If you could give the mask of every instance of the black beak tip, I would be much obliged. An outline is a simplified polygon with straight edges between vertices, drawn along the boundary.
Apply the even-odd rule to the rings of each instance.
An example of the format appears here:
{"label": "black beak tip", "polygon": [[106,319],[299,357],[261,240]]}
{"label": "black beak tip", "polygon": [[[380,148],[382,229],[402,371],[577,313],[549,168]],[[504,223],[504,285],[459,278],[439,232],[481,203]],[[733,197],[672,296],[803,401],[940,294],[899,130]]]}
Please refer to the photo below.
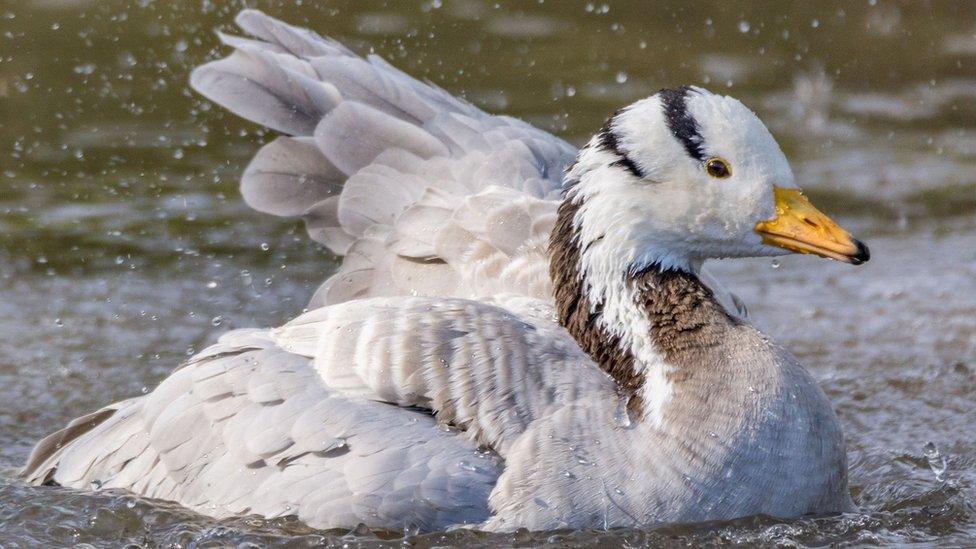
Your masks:
{"label": "black beak tip", "polygon": [[870,251],[868,247],[862,242],[856,239],[854,241],[856,248],[856,252],[851,258],[851,262],[855,265],[859,265],[869,261],[870,257]]}

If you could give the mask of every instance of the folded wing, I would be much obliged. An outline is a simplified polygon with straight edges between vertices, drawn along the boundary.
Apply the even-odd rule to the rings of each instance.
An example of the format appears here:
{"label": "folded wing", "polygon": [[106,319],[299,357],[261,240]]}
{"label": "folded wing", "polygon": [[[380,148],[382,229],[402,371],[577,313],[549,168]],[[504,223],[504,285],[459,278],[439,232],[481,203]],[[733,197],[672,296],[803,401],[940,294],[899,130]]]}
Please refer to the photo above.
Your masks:
{"label": "folded wing", "polygon": [[490,516],[489,499],[509,450],[538,419],[582,399],[615,400],[614,384],[546,316],[551,313],[538,301],[516,297],[498,305],[459,299],[395,297],[363,300],[317,309],[278,329],[233,331],[175,372],[147,395],[121,402],[76,421],[38,445],[23,473],[30,481],[79,488],[120,488],[150,497],[172,500],[212,516],[255,513],[271,517],[294,514],[314,527],[347,527],[361,522],[377,527],[399,529],[409,524],[431,531],[455,524],[484,522]]}

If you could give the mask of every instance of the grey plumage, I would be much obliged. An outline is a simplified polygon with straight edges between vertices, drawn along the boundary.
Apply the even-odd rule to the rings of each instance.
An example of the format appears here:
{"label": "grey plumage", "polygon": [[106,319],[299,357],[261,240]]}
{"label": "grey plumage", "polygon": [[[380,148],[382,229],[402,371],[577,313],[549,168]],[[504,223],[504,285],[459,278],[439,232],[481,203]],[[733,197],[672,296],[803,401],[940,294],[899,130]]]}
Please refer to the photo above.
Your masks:
{"label": "grey plumage", "polygon": [[[549,295],[546,277],[527,288],[521,285],[526,276],[511,277],[509,285],[487,284],[485,278],[494,276],[473,266],[533,264],[524,271],[543,273],[546,260],[540,252],[558,198],[563,169],[572,161],[576,150],[565,142],[512,118],[490,115],[432,85],[420,83],[373,55],[361,59],[339,44],[304,29],[294,28],[247,9],[236,18],[239,26],[258,40],[221,35],[224,42],[236,49],[228,58],[209,63],[193,71],[190,84],[201,94],[242,117],[295,137],[278,139],[260,151],[242,178],[242,193],[249,205],[260,211],[285,216],[302,216],[311,237],[338,253],[349,254],[340,271],[322,286],[310,303],[311,307],[353,298],[388,295],[488,295],[501,289],[541,297]],[[516,218],[535,228],[534,242],[526,234],[506,233],[505,218],[477,227],[463,226],[471,209],[468,201],[478,195],[499,196],[500,191],[512,199],[545,199],[552,203],[530,209],[529,215],[542,215],[541,219]],[[436,208],[440,226],[418,228],[417,220]]]}
{"label": "grey plumage", "polygon": [[[806,512],[813,502],[786,493],[766,499],[767,474],[786,475],[791,457],[821,443],[805,434],[794,437],[793,424],[811,431],[830,414],[812,380],[786,353],[768,345],[748,326],[737,327],[729,344],[712,349],[730,394],[717,396],[698,378],[688,385],[690,396],[668,408],[673,420],[665,427],[630,422],[625,394],[555,319],[547,249],[561,195],[562,174],[577,152],[567,143],[515,119],[487,114],[433,86],[416,81],[375,56],[360,58],[335,42],[246,9],[236,23],[253,38],[220,37],[235,53],[194,70],[192,87],[234,113],[286,134],[261,148],[240,183],[245,201],[257,210],[281,216],[303,216],[311,238],[346,256],[340,268],[312,297],[308,312],[278,329],[233,331],[183,365],[149,394],[109,406],[38,446],[24,473],[31,482],[121,489],[176,502],[217,517],[253,512],[271,517],[293,514],[315,527],[372,526],[397,530],[409,524],[427,531],[465,523],[491,529],[625,526],[667,520],[732,517],[754,512]],[[804,489],[835,481],[823,464],[835,457],[837,437],[829,432],[824,452],[795,470]],[[714,476],[734,466],[748,490],[708,501],[708,492],[729,483]],[[756,405],[773,415],[744,417],[741,410],[753,390],[764,399]],[[755,456],[768,457],[768,442],[777,445],[770,470],[749,466]],[[733,380],[750,361],[771,364]],[[809,411],[790,408],[797,393],[809,402]],[[839,506],[831,487],[822,506]],[[755,429],[767,429],[769,437],[750,437]],[[710,426],[719,438],[704,437]]]}
{"label": "grey plumage", "polygon": [[[246,513],[279,516],[293,514],[313,525],[331,528],[366,522],[394,530],[411,524],[426,530],[488,518],[487,497],[501,467],[497,456],[479,451],[475,443],[437,426],[433,417],[350,396],[326,386],[310,365],[311,359],[281,350],[272,343],[266,331],[232,332],[172,375],[149,395],[115,405],[115,414],[35,468],[30,480],[40,481],[55,467],[51,479],[66,486],[127,489],[153,497],[176,500],[193,509],[218,517]],[[395,424],[399,435],[392,441],[387,429]]]}
{"label": "grey plumage", "polygon": [[333,196],[338,196],[346,176],[343,172],[331,164],[317,149],[313,139],[306,137],[280,137],[260,149],[243,173],[241,181],[241,193],[246,203],[258,211],[281,216],[298,216],[307,212],[310,204],[314,204]]}

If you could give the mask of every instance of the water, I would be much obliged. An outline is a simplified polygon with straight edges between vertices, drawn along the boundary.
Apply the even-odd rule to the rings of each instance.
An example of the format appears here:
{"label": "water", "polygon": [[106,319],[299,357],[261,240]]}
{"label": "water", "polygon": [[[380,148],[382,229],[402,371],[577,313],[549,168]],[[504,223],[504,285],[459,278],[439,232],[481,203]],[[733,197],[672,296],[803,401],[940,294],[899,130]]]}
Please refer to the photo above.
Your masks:
{"label": "water", "polygon": [[[511,113],[576,142],[584,141],[615,108],[666,85],[693,83],[735,95],[757,110],[778,137],[808,195],[871,245],[873,260],[860,269],[806,257],[786,257],[773,269],[768,259],[720,264],[714,268],[743,298],[756,322],[804,362],[827,390],[847,433],[853,497],[860,510],[847,516],[784,521],[761,517],[716,524],[671,526],[643,531],[520,533],[502,536],[457,531],[409,538],[418,547],[453,543],[573,546],[589,544],[857,544],[931,542],[960,546],[976,543],[976,436],[976,176],[976,12],[970,4],[812,3],[733,6],[709,2],[512,2],[464,1],[350,2],[256,4],[274,14],[335,36],[360,51],[375,50],[412,74],[427,78],[489,110]],[[309,243],[298,224],[248,211],[236,191],[236,180],[253,151],[273,137],[201,101],[186,89],[187,70],[217,52],[213,28],[226,28],[242,3],[182,2],[6,1],[0,11],[0,403],[0,546],[118,545],[379,544],[400,533],[318,532],[290,520],[211,520],[175,506],[108,491],[89,493],[25,486],[13,477],[34,441],[77,415],[155,386],[177,363],[232,327],[276,325],[299,313],[312,290],[335,266],[335,257]]]}

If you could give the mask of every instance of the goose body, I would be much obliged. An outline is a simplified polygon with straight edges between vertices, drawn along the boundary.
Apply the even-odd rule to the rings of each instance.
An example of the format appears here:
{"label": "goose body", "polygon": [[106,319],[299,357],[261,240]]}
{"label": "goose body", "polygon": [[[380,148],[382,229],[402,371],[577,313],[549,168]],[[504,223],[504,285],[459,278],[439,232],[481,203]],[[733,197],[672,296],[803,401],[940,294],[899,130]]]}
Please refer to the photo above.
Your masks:
{"label": "goose body", "polygon": [[261,149],[243,175],[242,194],[254,208],[280,216],[304,216],[311,237],[346,258],[337,272],[318,289],[306,312],[278,329],[233,331],[180,367],[149,394],[118,402],[77,420],[38,443],[23,473],[33,483],[82,488],[117,488],[174,501],[208,515],[296,515],[311,526],[441,529],[462,524],[492,530],[619,527],[732,518],[760,513],[786,517],[844,511],[850,507],[843,436],[828,400],[801,364],[745,321],[733,298],[701,270],[705,259],[804,251],[859,263],[867,250],[811,207],[794,187],[788,164],[762,123],[739,102],[694,87],[664,90],[621,111],[581,150],[515,119],[491,115],[400,72],[373,55],[362,59],[335,42],[247,9],[236,20],[251,39],[221,35],[234,54],[196,69],[190,85],[230,111],[284,134]]}

